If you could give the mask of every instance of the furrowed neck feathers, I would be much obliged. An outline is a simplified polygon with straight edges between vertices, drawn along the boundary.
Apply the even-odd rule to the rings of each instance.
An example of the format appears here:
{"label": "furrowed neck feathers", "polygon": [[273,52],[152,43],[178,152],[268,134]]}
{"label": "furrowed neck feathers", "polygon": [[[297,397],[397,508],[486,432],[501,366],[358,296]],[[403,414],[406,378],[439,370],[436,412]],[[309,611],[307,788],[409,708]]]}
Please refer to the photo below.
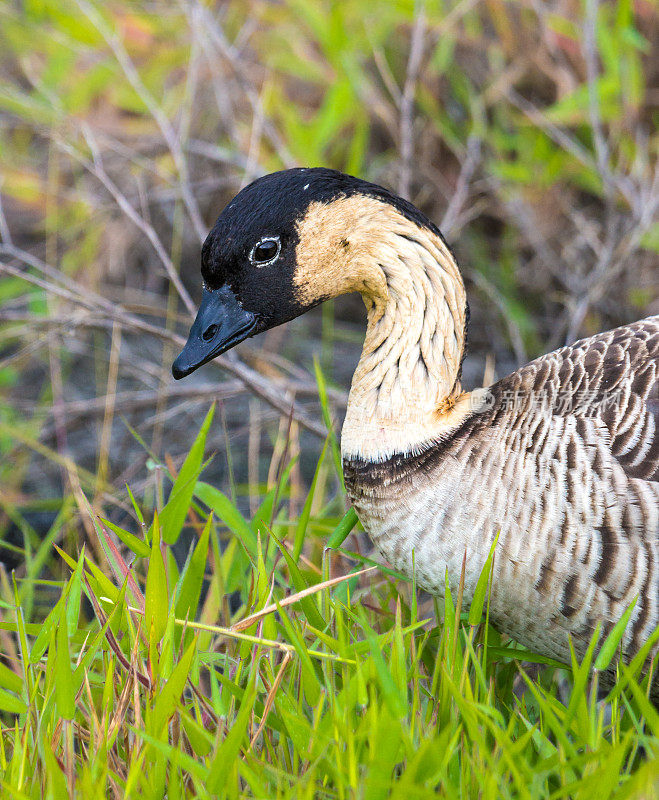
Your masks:
{"label": "furrowed neck feathers", "polygon": [[368,325],[362,354],[353,378],[342,436],[343,457],[382,461],[394,454],[414,452],[456,427],[469,411],[470,398],[462,394],[459,380],[466,335],[466,298],[463,282],[454,259],[447,246],[437,234],[408,220],[395,210],[379,202],[379,225],[369,234],[377,240],[377,247],[371,249],[367,273],[384,277],[384,292],[381,280],[367,280],[361,289],[368,312]]}

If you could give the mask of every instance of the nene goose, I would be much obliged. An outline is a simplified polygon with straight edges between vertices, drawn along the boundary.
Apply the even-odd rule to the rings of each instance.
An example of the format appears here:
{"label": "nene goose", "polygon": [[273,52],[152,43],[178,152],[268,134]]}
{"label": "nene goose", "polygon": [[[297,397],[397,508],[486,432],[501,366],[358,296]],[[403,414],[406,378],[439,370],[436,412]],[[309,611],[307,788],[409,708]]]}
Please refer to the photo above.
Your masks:
{"label": "nene goose", "polygon": [[414,567],[418,584],[433,594],[443,595],[446,573],[455,592],[466,552],[465,599],[470,601],[482,567],[498,532],[490,615],[497,629],[536,651],[569,662],[569,638],[582,656],[599,621],[603,637],[637,596],[622,648],[630,655],[652,634],[659,620],[659,315],[586,339],[535,360],[484,391],[462,392],[460,380],[468,316],[464,285],[454,257],[436,226],[411,204],[380,187],[328,169],[291,169],[260,178],[241,191],[223,211],[202,247],[203,299],[187,343],[172,367],[177,380],[248,337],[295,318],[326,299],[358,290],[366,303],[368,320],[364,348],[351,385],[341,444],[346,488],[364,528],[385,559],[410,577]]}

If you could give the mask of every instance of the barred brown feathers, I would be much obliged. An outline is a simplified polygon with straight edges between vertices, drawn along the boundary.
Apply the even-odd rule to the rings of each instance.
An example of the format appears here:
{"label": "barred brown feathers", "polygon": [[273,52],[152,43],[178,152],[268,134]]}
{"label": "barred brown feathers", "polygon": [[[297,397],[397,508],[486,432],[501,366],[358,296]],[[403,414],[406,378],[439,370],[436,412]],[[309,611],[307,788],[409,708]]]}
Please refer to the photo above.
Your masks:
{"label": "barred brown feathers", "polygon": [[[659,316],[581,341],[540,358],[493,385],[485,408],[468,415],[453,431],[419,448],[415,454],[400,454],[379,462],[350,457],[345,464],[346,484],[377,546],[398,568],[410,570],[413,549],[420,583],[432,591],[441,591],[446,563],[453,588],[459,575],[459,563],[465,550],[474,572],[467,576],[467,596],[473,591],[478,572],[497,533],[499,538],[491,612],[493,623],[525,645],[563,660],[569,660],[568,636],[582,656],[599,621],[604,637],[634,599],[638,599],[622,645],[628,656],[637,651],[659,623]],[[425,519],[423,529],[410,536],[411,528]]]}

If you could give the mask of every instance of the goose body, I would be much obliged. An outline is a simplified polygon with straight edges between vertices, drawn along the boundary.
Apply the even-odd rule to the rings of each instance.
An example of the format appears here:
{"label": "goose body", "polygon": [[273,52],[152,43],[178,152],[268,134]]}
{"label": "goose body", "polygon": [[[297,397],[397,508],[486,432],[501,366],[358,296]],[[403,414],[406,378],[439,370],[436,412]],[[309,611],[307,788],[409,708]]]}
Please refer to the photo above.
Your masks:
{"label": "goose body", "polygon": [[[443,594],[446,567],[452,589],[456,589],[466,551],[465,596],[470,600],[495,535],[499,532],[490,613],[496,627],[532,649],[570,662],[568,635],[582,656],[599,620],[605,636],[635,597],[639,596],[623,643],[628,654],[637,651],[659,622],[659,463],[655,430],[649,390],[656,378],[659,357],[659,319],[654,318],[596,336],[538,359],[491,387],[486,407],[470,412],[455,430],[404,455],[395,455],[379,463],[352,455],[344,459],[346,486],[365,528],[386,559],[404,573],[411,574],[413,557],[419,584],[435,594]],[[579,395],[594,399],[582,405]]]}
{"label": "goose body", "polygon": [[[352,383],[341,440],[346,488],[368,535],[385,559],[431,593],[443,595],[446,575],[455,591],[466,553],[465,598],[469,602],[494,539],[498,534],[490,612],[495,627],[533,650],[568,661],[570,642],[582,656],[599,622],[604,637],[634,599],[638,598],[622,642],[625,655],[633,655],[659,625],[659,317],[653,317],[586,339],[535,360],[484,391],[462,392],[460,381],[468,312],[463,282],[453,256],[437,228],[413,206],[380,187],[327,169],[298,169],[265,176],[244,189],[221,214],[202,249],[204,296],[187,345],[173,366],[174,376],[180,378],[246,337],[285,322],[326,299],[358,290],[369,312],[364,348]],[[659,699],[659,682],[655,681],[653,696]]]}

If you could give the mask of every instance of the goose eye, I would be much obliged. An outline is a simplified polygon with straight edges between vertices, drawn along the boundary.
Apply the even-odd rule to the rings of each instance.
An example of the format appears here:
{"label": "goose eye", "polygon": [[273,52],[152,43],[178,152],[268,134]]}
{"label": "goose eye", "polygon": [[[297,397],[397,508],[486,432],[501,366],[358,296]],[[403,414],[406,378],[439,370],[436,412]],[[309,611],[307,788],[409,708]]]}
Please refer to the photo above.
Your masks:
{"label": "goose eye", "polygon": [[281,247],[279,237],[269,237],[261,240],[254,246],[250,254],[250,261],[255,264],[262,265],[272,262],[278,257]]}

